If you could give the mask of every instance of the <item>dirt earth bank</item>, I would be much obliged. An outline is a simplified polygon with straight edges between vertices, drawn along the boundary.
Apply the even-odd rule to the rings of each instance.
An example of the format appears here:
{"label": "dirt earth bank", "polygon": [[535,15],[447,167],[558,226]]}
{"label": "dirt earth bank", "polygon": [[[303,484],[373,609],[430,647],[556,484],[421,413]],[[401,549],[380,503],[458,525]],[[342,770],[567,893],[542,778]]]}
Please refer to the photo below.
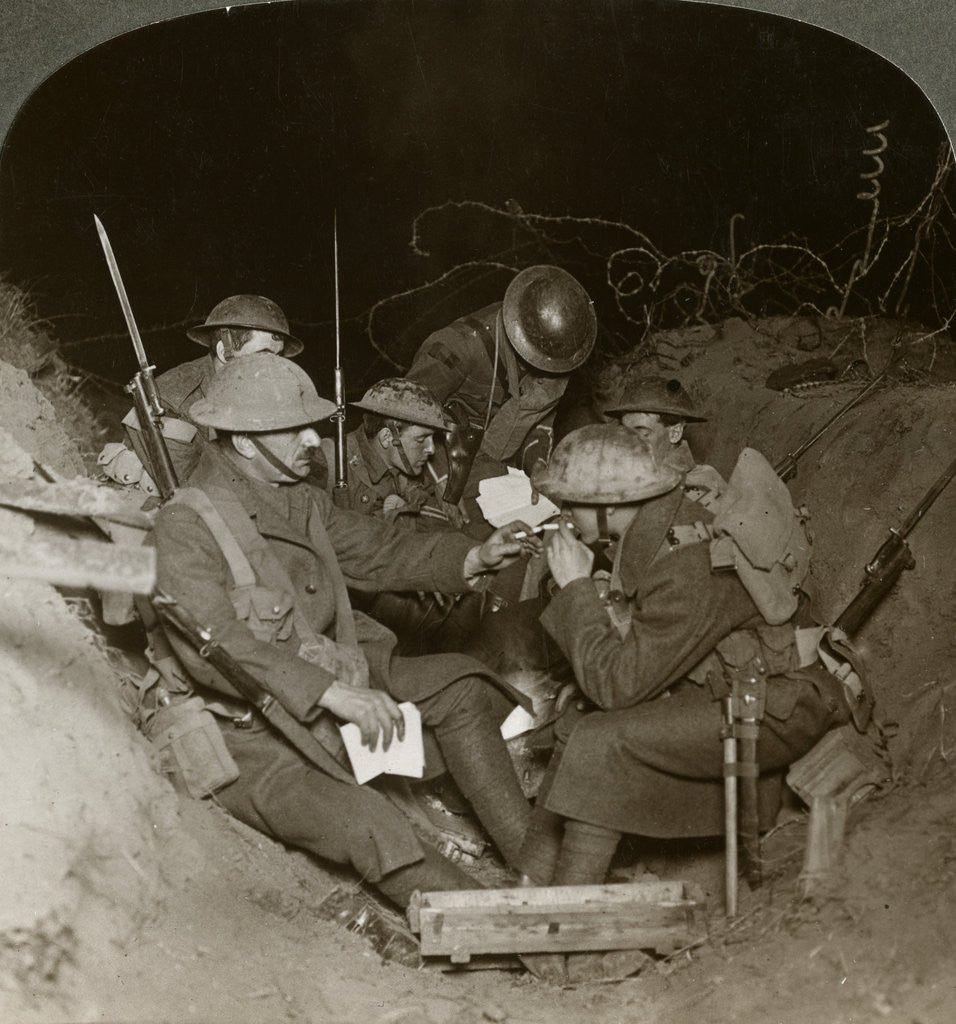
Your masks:
{"label": "dirt earth bank", "polygon": [[[12,1021],[270,1021],[463,1024],[486,1020],[681,1023],[703,1014],[711,1021],[943,1024],[956,1018],[956,986],[952,971],[956,858],[956,775],[952,766],[953,618],[956,490],[948,491],[912,536],[916,570],[906,574],[864,636],[884,717],[892,722],[897,783],[883,797],[865,802],[853,816],[843,878],[812,904],[793,901],[806,819],[797,819],[774,835],[777,876],[756,894],[744,893],[740,919],[729,930],[720,916],[720,864],[713,854],[653,864],[660,875],[698,880],[711,895],[711,942],[620,984],[555,990],[506,971],[443,973],[382,964],[363,940],[320,918],[314,908],[342,878],[236,824],[211,803],[182,800],[154,770],[149,749],[124,718],[117,698],[124,665],[104,646],[87,599],[32,582],[0,579],[0,672],[6,704],[0,843],[5,882],[0,900],[0,1017]],[[815,571],[824,608],[832,612],[848,599],[864,562],[953,455],[954,388],[940,368],[945,351],[930,373],[914,363],[851,415],[801,463],[793,494],[811,507],[816,537]],[[676,338],[683,379],[703,385],[714,418],[691,439],[700,453],[726,472],[742,442],[780,458],[861,385],[842,382],[782,395],[763,386],[767,373],[782,362],[806,358],[806,350],[773,326],[735,322],[700,342],[701,330]],[[26,372],[0,362],[0,469],[6,476],[29,475],[34,457],[68,476],[83,471],[81,458]],[[0,524],[7,539],[29,528],[12,512]]]}

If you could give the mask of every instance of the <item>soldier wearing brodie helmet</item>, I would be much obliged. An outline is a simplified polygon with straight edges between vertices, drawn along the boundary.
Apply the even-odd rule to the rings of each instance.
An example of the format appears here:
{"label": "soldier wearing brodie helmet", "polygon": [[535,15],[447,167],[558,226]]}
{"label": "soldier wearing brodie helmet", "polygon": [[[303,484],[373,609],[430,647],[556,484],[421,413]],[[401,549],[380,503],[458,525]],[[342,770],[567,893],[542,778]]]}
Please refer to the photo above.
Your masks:
{"label": "soldier wearing brodie helmet", "polygon": [[[193,405],[205,396],[212,382],[227,363],[237,357],[263,351],[293,357],[302,352],[303,344],[290,333],[286,316],[276,303],[263,296],[242,294],[228,297],[213,307],[205,321],[189,329],[186,336],[209,351],[199,358],[176,366],[157,377],[155,382],[164,411],[163,432],[176,476],[182,482],[198,462],[202,447],[209,439],[209,431],[193,420],[190,411]],[[99,459],[105,473],[120,482],[133,483],[142,479],[143,467],[148,461],[134,410],[124,420],[130,449],[118,444],[108,445]],[[142,488],[153,493],[148,477]]]}
{"label": "soldier wearing brodie helmet", "polygon": [[533,465],[546,463],[550,453],[552,420],[558,402],[567,387],[568,374],[588,358],[596,340],[596,316],[589,296],[573,276],[556,266],[531,266],[518,273],[507,288],[503,299],[459,319],[429,336],[421,346],[407,375],[431,388],[453,422],[476,432],[480,454],[472,471],[465,451],[460,466],[453,459],[449,479],[448,500],[458,500],[470,472],[469,496],[474,491],[477,478],[502,474],[506,463],[530,470]]}
{"label": "soldier wearing brodie helmet", "polygon": [[[363,424],[346,436],[347,506],[357,511],[390,519],[397,519],[425,529],[436,521],[448,521],[431,475],[425,470],[435,451],[434,434],[444,432],[446,422],[440,404],[425,386],[405,378],[387,378],[371,386],[360,401],[351,405],[363,413]],[[330,462],[334,455],[331,439],[324,439],[322,448]]]}
{"label": "soldier wearing brodie helmet", "polygon": [[[498,530],[480,546],[457,532],[419,534],[335,507],[328,495],[302,482],[320,440],[311,424],[331,414],[334,405],[318,396],[308,375],[293,363],[272,354],[258,353],[229,362],[192,410],[197,422],[217,432],[188,481],[156,515],[157,588],[180,607],[203,621],[214,640],[257,680],[265,691],[320,742],[323,753],[306,758],[251,706],[236,699],[236,691],[174,630],[167,631],[195,691],[223,715],[223,739],[238,768],[238,777],[216,793],[218,802],[250,826],[347,866],[398,903],[405,904],[414,889],[472,887],[469,878],[420,842],[405,818],[371,786],[357,786],[342,748],[337,722],[355,722],[366,745],[388,744],[404,728],[398,701],[414,701],[431,740],[425,752],[439,749],[445,765],[506,860],[517,856],[529,811],[500,734],[500,722],[513,703],[480,663],[459,655],[409,659],[394,656],[395,635],[351,608],[345,580],[360,580],[367,589],[423,588],[452,593],[468,591],[470,581],[516,558],[521,545],[514,535],[520,524]],[[435,772],[426,752],[426,778]]]}
{"label": "soldier wearing brodie helmet", "polygon": [[[423,384],[403,378],[387,378],[372,385],[360,401],[351,405],[363,413],[363,423],[345,437],[346,487],[339,496],[349,509],[419,531],[448,530],[462,525],[460,509],[443,501],[443,489],[428,468],[435,451],[435,433],[443,433],[447,422],[437,400]],[[410,655],[463,650],[479,624],[482,596],[475,594],[456,597],[434,593],[389,592],[365,593],[352,591],[353,604],[396,632],[401,653]],[[330,465],[335,457],[332,439],[322,439],[322,449]]]}
{"label": "soldier wearing brodie helmet", "polygon": [[[535,477],[541,491],[561,503],[577,530],[558,529],[548,541],[546,553],[558,589],[540,620],[570,663],[590,709],[580,718],[565,721],[520,860],[527,879],[539,885],[602,883],[622,832],[664,838],[718,835],[724,830],[722,742],[722,704],[735,672],[751,672],[763,680],[759,752],[759,820],[764,827],[773,821],[782,769],[808,751],[828,729],[850,718],[842,683],[798,643],[791,611],[771,624],[740,572],[714,570],[711,543],[731,529],[733,540],[752,553],[759,547],[737,528],[755,518],[758,534],[775,514],[782,519],[762,541],[784,534],[794,517],[792,506],[744,506],[748,485],[731,478],[727,501],[712,512],[691,499],[680,485],[680,471],[656,459],[648,442],[626,427],[607,424],[573,430],[557,446],[549,468]],[[609,588],[599,590],[590,576],[594,556],[588,544],[604,538],[614,565]],[[786,582],[787,593],[800,584],[806,562]],[[769,478],[762,477],[750,497],[762,500]],[[763,458],[746,449],[747,462]]]}
{"label": "soldier wearing brodie helmet", "polygon": [[624,386],[617,394],[601,403],[600,409],[604,416],[620,423],[646,441],[657,460],[677,469],[685,475],[684,486],[695,490],[694,499],[708,505],[716,501],[727,486],[720,474],[711,466],[697,462],[685,437],[685,425],[706,422],[706,418],[698,404],[678,379],[655,376],[646,376]]}

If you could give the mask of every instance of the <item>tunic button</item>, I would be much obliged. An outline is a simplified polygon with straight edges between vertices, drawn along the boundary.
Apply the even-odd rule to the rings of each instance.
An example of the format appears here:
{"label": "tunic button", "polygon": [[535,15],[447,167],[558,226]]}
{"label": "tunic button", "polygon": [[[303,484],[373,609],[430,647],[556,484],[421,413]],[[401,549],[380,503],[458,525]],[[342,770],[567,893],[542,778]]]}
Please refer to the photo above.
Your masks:
{"label": "tunic button", "polygon": [[305,589],[306,593],[310,594],[314,594],[317,592],[317,588],[314,583],[309,583],[305,585]]}
{"label": "tunic button", "polygon": [[281,610],[280,606],[274,606],[272,610],[273,614],[277,615],[279,614]]}
{"label": "tunic button", "polygon": [[363,494],[360,499],[363,504],[367,504],[370,500],[370,496],[366,494]]}

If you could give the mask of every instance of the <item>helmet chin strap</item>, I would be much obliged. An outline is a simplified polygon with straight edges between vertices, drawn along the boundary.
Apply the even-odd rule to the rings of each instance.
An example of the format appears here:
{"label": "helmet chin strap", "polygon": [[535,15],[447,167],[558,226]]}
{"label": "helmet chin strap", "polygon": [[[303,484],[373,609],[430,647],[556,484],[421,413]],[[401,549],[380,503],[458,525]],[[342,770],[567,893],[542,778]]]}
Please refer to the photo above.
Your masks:
{"label": "helmet chin strap", "polygon": [[596,508],[596,517],[599,536],[595,543],[603,548],[607,548],[612,544],[612,540],[609,534],[608,521],[608,510],[606,506],[599,504]]}
{"label": "helmet chin strap", "polygon": [[290,480],[299,480],[300,476],[295,471],[279,458],[267,447],[263,443],[255,434],[246,434],[250,441],[256,449],[271,466]]}
{"label": "helmet chin strap", "polygon": [[406,454],[400,435],[401,426],[398,421],[390,420],[388,424],[392,439],[392,445],[396,450],[403,467],[407,475],[411,477],[416,475]]}

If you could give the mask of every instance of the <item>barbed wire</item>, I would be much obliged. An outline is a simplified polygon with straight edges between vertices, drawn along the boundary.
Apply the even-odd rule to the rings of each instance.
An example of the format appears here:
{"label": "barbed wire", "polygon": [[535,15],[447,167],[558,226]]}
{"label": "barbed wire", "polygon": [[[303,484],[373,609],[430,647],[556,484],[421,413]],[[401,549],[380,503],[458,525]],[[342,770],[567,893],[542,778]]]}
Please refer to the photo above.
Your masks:
{"label": "barbed wire", "polygon": [[[949,146],[941,145],[931,183],[917,204],[901,215],[884,217],[880,205],[890,122],[886,120],[863,129],[871,139],[859,151],[871,164],[857,176],[868,185],[854,197],[870,204],[866,221],[828,249],[818,252],[800,237],[756,244],[738,254],[736,228],[745,215],[735,211],[728,224],[728,255],[709,249],[689,249],[668,256],[634,224],[597,217],[528,213],[510,199],[501,207],[478,201],[451,201],[426,208],[413,219],[410,250],[438,268],[423,283],[377,301],[360,319],[372,348],[393,368],[404,370],[427,333],[443,325],[434,314],[467,294],[482,292],[482,282],[491,271],[511,273],[534,262],[558,262],[582,280],[598,306],[603,348],[608,356],[648,346],[655,333],[696,324],[717,323],[733,315],[749,321],[772,315],[812,315],[824,317],[910,316],[914,290],[922,290],[922,304],[916,317],[926,328],[922,338],[939,340],[956,316],[954,210],[945,193],[954,164]],[[460,304],[449,320],[471,309]],[[380,331],[389,324],[387,339]]]}

